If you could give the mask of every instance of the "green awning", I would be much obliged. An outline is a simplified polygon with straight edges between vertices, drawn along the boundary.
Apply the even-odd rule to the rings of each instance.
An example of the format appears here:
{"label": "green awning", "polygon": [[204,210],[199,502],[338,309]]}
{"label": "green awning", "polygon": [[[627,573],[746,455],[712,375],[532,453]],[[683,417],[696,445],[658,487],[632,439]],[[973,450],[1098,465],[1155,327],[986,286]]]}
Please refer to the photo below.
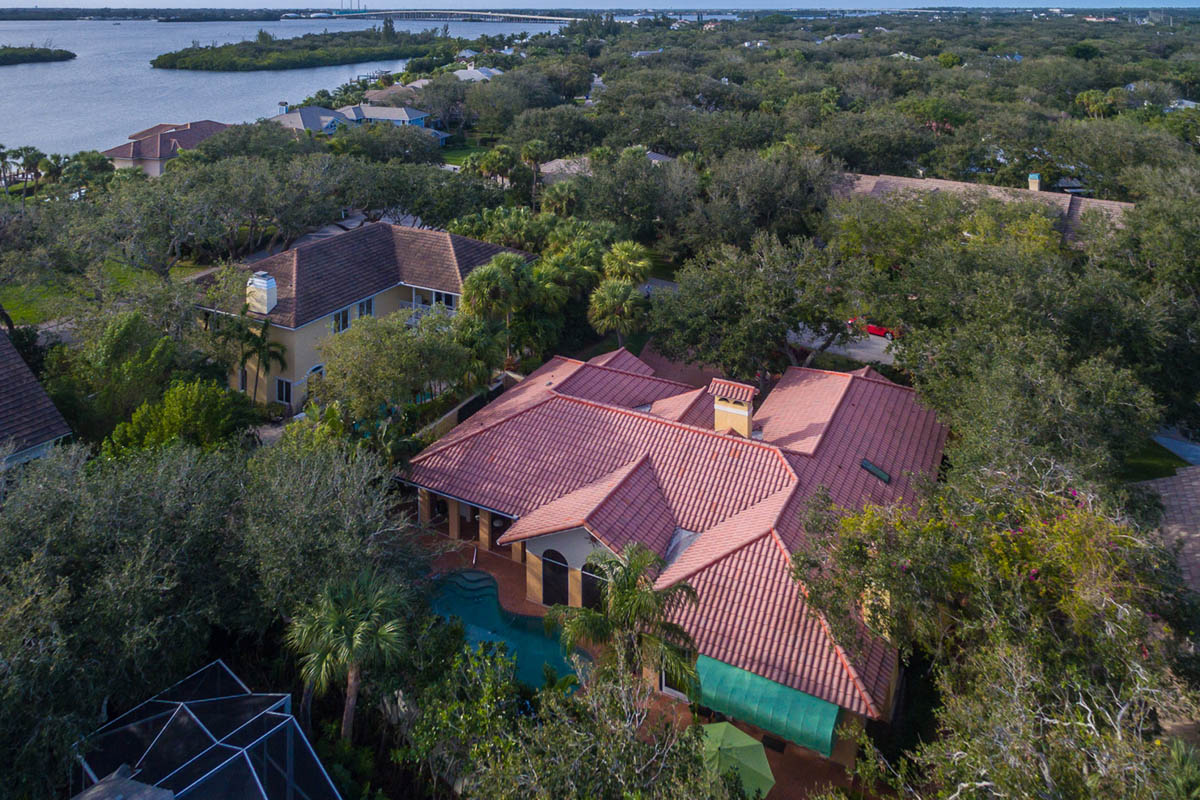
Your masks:
{"label": "green awning", "polygon": [[696,661],[700,684],[700,702],[711,709],[750,724],[828,757],[832,754],[839,709],[836,705],[701,654]]}

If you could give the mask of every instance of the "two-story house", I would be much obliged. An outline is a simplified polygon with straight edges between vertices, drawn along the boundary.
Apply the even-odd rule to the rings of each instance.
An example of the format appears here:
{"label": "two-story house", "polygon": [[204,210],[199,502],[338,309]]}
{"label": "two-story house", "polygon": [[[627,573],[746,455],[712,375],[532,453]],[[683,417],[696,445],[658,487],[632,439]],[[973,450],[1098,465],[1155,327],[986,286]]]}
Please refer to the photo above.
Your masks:
{"label": "two-story house", "polygon": [[474,269],[501,253],[519,251],[446,232],[375,223],[329,238],[314,241],[255,262],[245,290],[250,319],[270,322],[268,337],[284,346],[287,366],[283,370],[273,365],[256,377],[257,366],[253,361],[230,376],[230,386],[252,394],[257,384],[256,402],[279,402],[294,412],[304,406],[309,378],[324,371],[319,346],[323,339],[349,329],[358,318],[396,313],[418,314],[439,304],[452,311],[459,307],[464,278]]}
{"label": "two-story house", "polygon": [[71,430],[63,416],[55,406],[6,333],[0,327],[0,449],[0,470],[45,455],[54,444],[71,436]]}

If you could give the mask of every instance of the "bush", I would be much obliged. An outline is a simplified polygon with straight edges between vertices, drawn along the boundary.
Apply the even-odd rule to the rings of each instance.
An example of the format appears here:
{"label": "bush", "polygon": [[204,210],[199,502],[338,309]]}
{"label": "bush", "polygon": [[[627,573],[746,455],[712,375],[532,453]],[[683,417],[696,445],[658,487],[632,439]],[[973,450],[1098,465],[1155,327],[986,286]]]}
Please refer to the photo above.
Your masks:
{"label": "bush", "polygon": [[183,442],[208,450],[227,444],[245,432],[258,419],[251,404],[244,395],[230,391],[214,383],[198,379],[192,382],[173,384],[158,402],[146,402],[134,412],[131,421],[119,424],[103,446],[103,454],[110,458],[178,442]]}

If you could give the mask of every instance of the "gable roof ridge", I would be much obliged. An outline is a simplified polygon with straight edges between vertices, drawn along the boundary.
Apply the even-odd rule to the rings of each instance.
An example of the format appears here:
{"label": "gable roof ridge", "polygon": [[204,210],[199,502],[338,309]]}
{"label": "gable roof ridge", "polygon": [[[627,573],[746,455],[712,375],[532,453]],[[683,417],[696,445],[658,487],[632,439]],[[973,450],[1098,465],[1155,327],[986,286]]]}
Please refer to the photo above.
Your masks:
{"label": "gable roof ridge", "polygon": [[491,430],[500,424],[505,423],[527,412],[545,405],[559,395],[552,391],[547,393],[547,396],[496,420],[460,437],[447,441],[435,442],[412,459],[410,463],[417,463],[418,459],[424,460],[428,456],[433,455]]}
{"label": "gable roof ridge", "polygon": [[659,495],[665,497],[656,472],[650,459],[650,450],[646,450],[626,465],[628,467],[625,473],[621,478],[593,507],[584,518],[585,525],[590,523],[591,519],[603,505],[610,501],[644,463],[650,462],[649,466],[654,483]]}
{"label": "gable roof ridge", "polygon": [[729,551],[689,572],[674,579],[672,584],[688,579],[705,570],[714,567],[719,563],[735,555],[750,546],[759,542],[765,537],[771,536],[774,530],[771,526],[759,533],[755,534]]}
{"label": "gable roof ridge", "polygon": [[[871,716],[876,719],[881,718],[881,713],[874,699],[865,687],[857,670],[854,666],[843,648],[834,637],[823,612],[818,611],[808,608],[814,615],[856,690],[864,702]],[[791,555],[774,527],[769,532],[783,559],[790,564]],[[802,581],[796,580],[796,584],[806,600],[806,606],[809,596],[808,589]]]}
{"label": "gable roof ridge", "polygon": [[[607,543],[589,523],[592,516],[637,469],[650,453],[646,452],[597,477],[542,504],[524,516],[518,516],[516,523],[501,535],[496,544],[507,544],[514,541],[521,541],[584,526],[594,536],[608,547]],[[590,490],[619,473],[623,473],[617,483],[593,503],[588,511],[580,517],[556,522],[553,527],[542,528],[533,533],[519,531],[517,527],[539,511],[579,494]]]}
{"label": "gable roof ridge", "polygon": [[[700,402],[705,402],[708,395],[706,387],[694,388],[689,392],[683,392],[677,395],[673,395],[656,400],[651,403],[651,410],[649,413],[662,419],[670,419],[653,413],[653,406],[666,401],[675,400],[690,394],[694,395],[683,410],[683,416]],[[670,420],[672,421],[679,422],[679,420]]]}
{"label": "gable roof ridge", "polygon": [[647,375],[643,373],[633,372],[610,366],[583,361],[579,362],[595,369],[600,369],[615,373],[677,386],[685,388],[678,394],[683,394],[693,391],[696,387],[690,385],[682,382],[660,377],[656,375]]}
{"label": "gable roof ridge", "polygon": [[780,461],[793,480],[798,481],[799,477],[785,457],[781,448],[770,443],[749,438],[728,436],[711,429],[690,425],[632,409],[560,393],[555,389],[551,389],[550,394],[564,400],[649,420],[660,424],[677,427],[683,430],[719,438],[732,443],[757,447],[775,455]]}
{"label": "gable roof ridge", "polygon": [[462,267],[457,249],[454,235],[446,230],[438,231],[444,238],[453,262],[454,271],[459,281],[460,287],[462,283]]}
{"label": "gable roof ridge", "polygon": [[[780,517],[789,504],[800,483],[796,481],[788,486],[782,487],[756,502],[742,509],[701,532],[697,540],[698,543],[710,531],[735,519],[740,516],[751,512],[760,505],[769,501],[779,493],[786,491],[787,495],[781,503],[780,508],[773,521],[765,526],[761,533],[756,533],[749,539],[728,550],[714,554],[711,558],[705,560],[671,577],[671,585],[690,578],[728,558],[749,544],[758,541],[763,536],[774,532]],[[666,575],[671,568],[670,564],[659,577]]]}

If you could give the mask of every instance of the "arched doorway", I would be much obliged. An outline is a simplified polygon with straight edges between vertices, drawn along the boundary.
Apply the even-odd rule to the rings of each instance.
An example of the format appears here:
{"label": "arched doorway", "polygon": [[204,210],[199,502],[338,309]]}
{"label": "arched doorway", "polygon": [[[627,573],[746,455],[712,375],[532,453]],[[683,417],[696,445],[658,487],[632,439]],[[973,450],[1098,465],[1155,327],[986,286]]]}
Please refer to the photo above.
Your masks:
{"label": "arched doorway", "polygon": [[565,605],[569,604],[569,572],[565,557],[556,550],[548,549],[542,554],[542,602],[547,606],[559,604]]}

